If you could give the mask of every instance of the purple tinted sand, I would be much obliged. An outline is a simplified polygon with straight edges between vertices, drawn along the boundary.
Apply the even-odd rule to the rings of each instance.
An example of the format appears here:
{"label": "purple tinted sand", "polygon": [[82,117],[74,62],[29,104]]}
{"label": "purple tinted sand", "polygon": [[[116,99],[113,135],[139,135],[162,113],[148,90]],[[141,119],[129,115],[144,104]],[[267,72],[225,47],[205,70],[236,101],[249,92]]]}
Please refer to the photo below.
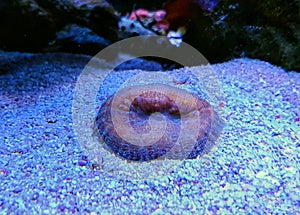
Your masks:
{"label": "purple tinted sand", "polygon": [[[0,157],[0,212],[4,214],[66,214],[70,213],[87,214],[181,214],[188,210],[193,214],[280,214],[285,213],[296,214],[299,207],[299,145],[300,83],[300,73],[287,72],[266,62],[248,59],[238,59],[212,66],[220,76],[227,102],[227,125],[224,130],[223,138],[217,149],[201,159],[188,161],[175,173],[165,177],[138,182],[118,180],[99,170],[93,170],[74,136],[72,125],[72,94],[76,80],[89,58],[84,56],[56,54],[29,56],[22,58],[17,54],[12,57],[2,58],[0,82]],[[17,59],[13,64],[11,58]]]}

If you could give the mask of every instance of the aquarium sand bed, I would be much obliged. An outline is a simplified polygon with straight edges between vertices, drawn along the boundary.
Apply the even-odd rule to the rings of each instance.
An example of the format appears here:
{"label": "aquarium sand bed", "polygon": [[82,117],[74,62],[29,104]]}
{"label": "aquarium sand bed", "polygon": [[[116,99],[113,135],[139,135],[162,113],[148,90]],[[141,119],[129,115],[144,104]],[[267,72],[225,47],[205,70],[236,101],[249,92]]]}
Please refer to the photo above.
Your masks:
{"label": "aquarium sand bed", "polygon": [[[234,60],[213,66],[220,77],[226,100],[226,126],[221,140],[216,148],[207,155],[199,159],[186,161],[175,173],[157,179],[136,181],[116,179],[107,173],[93,168],[77,140],[72,127],[72,103],[74,87],[78,76],[90,57],[64,54],[26,55],[15,53],[1,53],[0,100],[0,141],[0,214],[56,214],[60,213],[97,214],[217,214],[295,214],[299,213],[300,198],[299,193],[300,109],[300,74],[295,72],[287,72],[266,62],[244,58]],[[146,67],[160,69],[157,63],[141,63]]]}

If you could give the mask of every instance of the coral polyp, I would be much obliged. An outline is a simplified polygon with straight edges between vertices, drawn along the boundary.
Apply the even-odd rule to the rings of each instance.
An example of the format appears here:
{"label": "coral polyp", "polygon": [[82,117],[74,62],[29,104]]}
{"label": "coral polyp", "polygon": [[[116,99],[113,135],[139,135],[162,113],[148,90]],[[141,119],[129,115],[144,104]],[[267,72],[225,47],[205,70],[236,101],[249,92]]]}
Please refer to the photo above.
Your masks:
{"label": "coral polyp", "polygon": [[205,149],[205,145],[208,141],[209,135],[213,129],[212,122],[215,121],[216,115],[211,105],[205,100],[196,95],[184,90],[161,84],[150,84],[152,85],[130,87],[122,89],[108,99],[104,105],[100,108],[96,121],[99,134],[104,141],[105,148],[117,156],[130,161],[150,161],[156,159],[163,159],[168,158],[175,159],[196,158]]}

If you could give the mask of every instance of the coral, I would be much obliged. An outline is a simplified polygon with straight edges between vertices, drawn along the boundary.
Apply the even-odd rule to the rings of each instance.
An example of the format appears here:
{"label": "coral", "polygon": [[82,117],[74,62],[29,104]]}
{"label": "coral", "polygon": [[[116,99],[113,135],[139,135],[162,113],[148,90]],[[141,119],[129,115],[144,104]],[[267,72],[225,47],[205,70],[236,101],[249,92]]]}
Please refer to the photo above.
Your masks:
{"label": "coral", "polygon": [[124,159],[134,161],[149,161],[155,159],[162,159],[167,158],[176,159],[195,158],[203,152],[211,133],[217,133],[218,127],[215,122],[218,119],[211,105],[206,101],[193,94],[188,93],[187,91],[166,85],[160,84],[151,84],[153,85],[137,86],[121,89],[117,94],[109,98],[100,109],[96,119],[96,124],[100,135],[105,142],[105,147],[114,154]]}

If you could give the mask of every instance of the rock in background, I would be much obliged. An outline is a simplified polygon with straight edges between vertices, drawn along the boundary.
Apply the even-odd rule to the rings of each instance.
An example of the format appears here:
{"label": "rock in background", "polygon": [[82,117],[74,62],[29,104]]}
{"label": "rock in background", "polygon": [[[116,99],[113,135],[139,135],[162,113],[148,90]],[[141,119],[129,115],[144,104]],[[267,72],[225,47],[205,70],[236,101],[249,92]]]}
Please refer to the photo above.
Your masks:
{"label": "rock in background", "polygon": [[[143,29],[138,21],[130,21],[127,16],[133,9],[144,8],[150,10],[161,9],[166,1],[156,0],[150,1],[142,0],[136,1],[106,0],[2,0],[0,4],[0,49],[12,51],[37,52],[60,51],[93,55],[111,43],[128,37],[153,33],[147,29]],[[288,1],[280,0],[251,0],[247,1],[237,0],[195,0],[199,5],[200,9],[189,23],[187,32],[182,39],[197,49],[212,63],[216,63],[240,57],[258,58],[282,67],[288,70],[300,70],[300,40],[299,1],[295,0]]]}
{"label": "rock in background", "polygon": [[54,39],[45,50],[48,52],[58,52],[77,53],[90,55],[94,55],[107,46],[110,45],[110,41],[103,38],[99,36],[89,28],[81,26],[74,24],[70,24],[65,26],[61,31],[57,32],[55,41]]}
{"label": "rock in background", "polygon": [[[117,41],[118,22],[113,9],[106,1],[91,1],[53,0],[2,0],[0,6],[0,23],[1,27],[0,40],[0,49],[12,51],[41,52],[48,50],[57,51],[64,51],[73,43],[72,39],[66,40],[67,35],[63,43],[58,41],[59,46],[52,47],[58,32],[63,31],[70,32],[69,38],[73,37],[74,32],[69,29],[62,29],[69,24],[75,24],[79,26],[87,27],[97,34],[99,38],[94,39],[97,44],[101,38],[104,42],[103,46],[107,45],[105,40],[112,42]],[[82,30],[77,32],[77,36],[86,31]],[[78,45],[84,46],[85,42],[82,45],[77,39]],[[59,33],[57,40],[61,39]]]}
{"label": "rock in background", "polygon": [[244,56],[261,59],[283,67],[289,70],[300,70],[300,26],[299,13],[300,3],[296,0],[289,1],[279,0],[252,0],[248,1],[236,0],[231,0],[227,1],[221,1],[212,15],[213,25],[207,30],[212,37],[212,39],[206,42],[211,42],[211,47],[217,48],[212,54],[224,52],[224,56],[220,56],[220,59],[224,60],[236,57]]}
{"label": "rock in background", "polygon": [[[300,28],[299,13],[300,3],[296,0],[289,1],[279,0],[251,0],[247,1],[237,0],[224,0],[220,1],[214,0],[194,0],[199,4],[199,8],[193,19],[189,21],[187,33],[184,37],[184,41],[196,48],[212,63],[222,62],[233,58],[244,57],[256,58],[270,62],[289,70],[300,70],[300,58],[298,53],[300,53]],[[127,10],[129,12],[134,8],[146,8],[151,10],[160,7],[156,4],[161,4],[161,9],[166,1],[157,2],[155,1],[138,1],[134,5],[132,1],[108,0],[116,8],[123,13]]]}

